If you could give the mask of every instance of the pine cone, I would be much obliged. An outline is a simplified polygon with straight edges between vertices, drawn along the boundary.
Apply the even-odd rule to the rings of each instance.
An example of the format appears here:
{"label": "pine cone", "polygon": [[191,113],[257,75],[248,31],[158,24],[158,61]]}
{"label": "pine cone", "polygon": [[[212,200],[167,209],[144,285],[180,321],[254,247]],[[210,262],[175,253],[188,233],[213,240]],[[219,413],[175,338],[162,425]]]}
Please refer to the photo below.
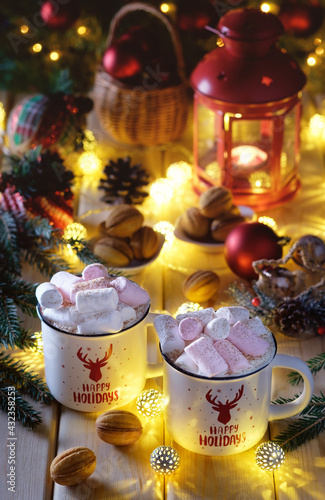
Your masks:
{"label": "pine cone", "polygon": [[322,323],[317,315],[305,308],[302,302],[298,299],[289,299],[280,303],[274,310],[274,321],[276,325],[283,334],[292,337],[303,339],[309,338],[317,334],[317,327]]}
{"label": "pine cone", "polygon": [[124,158],[119,158],[116,162],[111,160],[110,159],[109,164],[104,167],[104,174],[106,175],[106,179],[100,179],[100,184],[97,189],[102,189],[105,191],[105,195],[100,199],[107,203],[111,203],[117,200],[125,204],[141,204],[148,193],[141,191],[141,187],[148,185],[149,181],[149,176],[145,169],[142,169],[140,164],[138,164],[131,166],[130,156]]}

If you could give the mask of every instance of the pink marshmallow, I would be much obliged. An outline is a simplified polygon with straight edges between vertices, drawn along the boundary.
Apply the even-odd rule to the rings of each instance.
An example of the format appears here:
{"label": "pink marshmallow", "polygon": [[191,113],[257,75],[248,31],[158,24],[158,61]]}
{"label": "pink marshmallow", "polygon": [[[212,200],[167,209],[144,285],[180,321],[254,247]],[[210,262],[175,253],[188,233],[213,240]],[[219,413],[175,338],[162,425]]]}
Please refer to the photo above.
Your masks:
{"label": "pink marshmallow", "polygon": [[185,340],[193,340],[199,336],[199,334],[201,334],[203,330],[203,323],[198,319],[194,317],[188,317],[183,319],[182,319],[180,323],[179,324],[179,333],[181,337]]}
{"label": "pink marshmallow", "polygon": [[197,365],[199,368],[201,374],[208,377],[211,377],[226,371],[229,368],[226,362],[210,342],[203,337],[201,337],[183,349]]}
{"label": "pink marshmallow", "polygon": [[234,372],[249,368],[250,364],[248,361],[238,349],[232,343],[227,340],[219,340],[214,343],[215,348],[227,363],[231,371]]}
{"label": "pink marshmallow", "polygon": [[99,263],[94,263],[85,267],[82,273],[82,278],[86,281],[102,277],[105,278],[108,276],[108,272],[105,266]]}
{"label": "pink marshmallow", "polygon": [[53,275],[50,281],[50,283],[51,283],[57,286],[57,287],[60,291],[62,295],[66,300],[70,301],[70,297],[72,285],[78,282],[83,282],[84,280],[80,277],[78,277],[68,272],[64,271],[59,271]]}
{"label": "pink marshmallow", "polygon": [[111,281],[110,285],[115,288],[118,294],[121,301],[130,306],[133,307],[145,304],[151,301],[148,293],[142,288],[140,286],[124,277],[121,276]]}
{"label": "pink marshmallow", "polygon": [[76,294],[80,291],[82,291],[94,289],[101,289],[109,287],[110,283],[110,282],[107,278],[103,277],[99,277],[86,281],[79,281],[73,284],[72,283],[70,295],[70,300],[73,305],[76,301]]}
{"label": "pink marshmallow", "polygon": [[264,354],[270,345],[268,341],[261,337],[255,334],[242,322],[238,321],[238,322],[234,324],[229,335],[227,339],[239,349],[243,354],[247,355],[256,356],[260,356]]}

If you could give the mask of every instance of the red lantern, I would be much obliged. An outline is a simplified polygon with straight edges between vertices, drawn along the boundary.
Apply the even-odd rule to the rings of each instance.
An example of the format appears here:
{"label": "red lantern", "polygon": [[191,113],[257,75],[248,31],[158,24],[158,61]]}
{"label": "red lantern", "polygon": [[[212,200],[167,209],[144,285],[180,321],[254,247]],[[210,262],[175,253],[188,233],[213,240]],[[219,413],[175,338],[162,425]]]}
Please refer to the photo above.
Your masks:
{"label": "red lantern", "polygon": [[229,11],[220,19],[216,31],[223,43],[201,60],[191,75],[191,83],[194,90],[194,131],[195,189],[201,191],[212,185],[222,185],[232,190],[236,204],[244,204],[260,209],[278,205],[292,198],[300,187],[298,175],[299,149],[299,132],[301,112],[301,90],[306,82],[305,76],[290,56],[276,46],[277,39],[283,32],[283,26],[277,17],[270,13],[265,13],[257,9],[248,8]]}

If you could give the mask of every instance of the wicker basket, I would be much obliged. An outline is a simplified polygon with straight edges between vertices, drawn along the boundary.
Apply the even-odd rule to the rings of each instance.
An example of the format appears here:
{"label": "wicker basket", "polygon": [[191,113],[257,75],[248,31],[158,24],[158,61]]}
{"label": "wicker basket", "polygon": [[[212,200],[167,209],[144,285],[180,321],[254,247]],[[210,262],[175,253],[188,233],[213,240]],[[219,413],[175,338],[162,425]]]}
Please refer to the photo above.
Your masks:
{"label": "wicker basket", "polygon": [[94,107],[103,128],[116,140],[125,144],[151,146],[173,141],[179,138],[184,131],[187,122],[189,97],[188,92],[188,87],[185,76],[182,48],[177,34],[169,20],[154,7],[140,2],[134,2],[123,7],[116,13],[111,22],[107,42],[107,48],[111,44],[120,21],[124,16],[137,11],[143,11],[156,17],[165,25],[171,38],[175,52],[180,83],[174,86],[158,89],[147,90],[141,86],[129,88],[109,75],[100,67],[96,73],[94,88]]}

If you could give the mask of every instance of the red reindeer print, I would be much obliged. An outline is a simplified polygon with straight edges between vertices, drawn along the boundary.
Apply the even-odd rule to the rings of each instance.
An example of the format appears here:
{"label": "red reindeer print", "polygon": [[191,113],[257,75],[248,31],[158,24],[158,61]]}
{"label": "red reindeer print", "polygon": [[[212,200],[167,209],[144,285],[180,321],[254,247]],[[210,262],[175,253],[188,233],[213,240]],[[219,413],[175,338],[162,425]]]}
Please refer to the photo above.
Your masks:
{"label": "red reindeer print", "polygon": [[108,363],[106,362],[112,354],[112,347],[113,349],[112,343],[109,348],[105,353],[105,355],[100,361],[98,357],[95,362],[90,359],[86,360],[88,354],[82,356],[82,348],[79,349],[77,353],[77,357],[84,363],[84,367],[90,370],[89,377],[92,381],[98,382],[102,377],[101,368],[105,366]]}
{"label": "red reindeer print", "polygon": [[219,412],[218,421],[226,425],[231,419],[230,410],[236,407],[239,401],[243,394],[244,385],[242,385],[235,397],[232,401],[227,400],[224,404],[219,401],[216,402],[218,395],[212,399],[212,390],[210,389],[206,395],[207,401],[212,405],[212,409]]}

